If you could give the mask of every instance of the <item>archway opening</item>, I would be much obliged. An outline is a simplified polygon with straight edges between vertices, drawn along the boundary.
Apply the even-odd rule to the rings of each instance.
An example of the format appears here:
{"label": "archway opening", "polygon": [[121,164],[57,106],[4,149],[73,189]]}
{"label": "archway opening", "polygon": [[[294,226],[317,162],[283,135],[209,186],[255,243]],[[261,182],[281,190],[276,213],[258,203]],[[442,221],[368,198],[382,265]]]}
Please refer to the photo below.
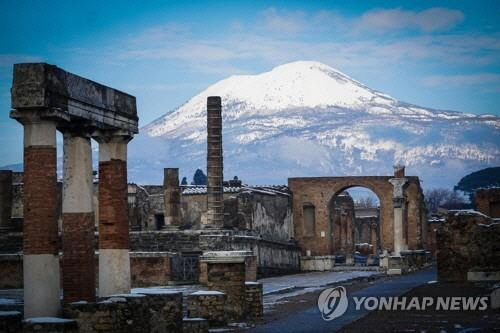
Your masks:
{"label": "archway opening", "polygon": [[380,200],[376,194],[371,190],[365,187],[357,186],[353,186],[343,189],[332,196],[328,206],[330,222],[331,238],[331,253],[340,257],[351,257],[354,255],[366,256],[371,255],[378,255],[381,249],[380,220]]}

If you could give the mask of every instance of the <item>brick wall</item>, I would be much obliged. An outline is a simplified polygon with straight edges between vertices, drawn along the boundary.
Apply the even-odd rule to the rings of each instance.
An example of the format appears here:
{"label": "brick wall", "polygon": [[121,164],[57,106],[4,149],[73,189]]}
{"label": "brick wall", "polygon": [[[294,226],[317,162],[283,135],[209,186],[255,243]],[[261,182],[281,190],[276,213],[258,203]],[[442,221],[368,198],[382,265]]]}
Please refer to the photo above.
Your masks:
{"label": "brick wall", "polygon": [[51,147],[27,147],[24,151],[24,164],[25,170],[30,170],[24,174],[24,184],[25,188],[24,197],[24,254],[57,254],[59,250],[57,216],[57,201],[58,195],[56,181],[56,149]]}
{"label": "brick wall", "polygon": [[[328,236],[330,227],[330,201],[338,194],[350,187],[359,186],[365,187],[373,191],[377,196],[380,202],[380,236],[382,249],[393,249],[393,187],[389,180],[392,176],[363,176],[358,177],[325,177],[289,178],[289,187],[293,195],[293,210],[294,236],[305,255],[307,250],[311,251],[311,255],[328,255],[332,253],[332,240]],[[418,241],[419,233],[418,228],[422,228],[422,221],[420,211],[421,190],[418,177],[406,177],[412,190],[407,193],[407,201],[416,202],[412,207],[412,218],[410,222],[411,238],[410,245],[414,247],[420,246]],[[302,211],[304,203],[309,203],[315,206],[315,226],[313,235],[306,235]]]}
{"label": "brick wall", "polygon": [[154,252],[150,253],[144,252],[139,253],[135,252],[130,252],[131,270],[131,277],[132,287],[142,287],[160,285],[166,285],[171,279],[171,257],[172,253],[168,253]]}
{"label": "brick wall", "polygon": [[95,269],[96,269],[94,250],[94,213],[63,213],[63,231],[64,235],[62,265],[62,281],[64,293],[64,302],[71,302],[81,300],[91,301],[95,299],[96,277]]}
{"label": "brick wall", "polygon": [[99,162],[99,232],[99,247],[105,249],[129,249],[129,240],[127,188],[127,170],[126,161],[118,160],[114,160],[103,162]]}

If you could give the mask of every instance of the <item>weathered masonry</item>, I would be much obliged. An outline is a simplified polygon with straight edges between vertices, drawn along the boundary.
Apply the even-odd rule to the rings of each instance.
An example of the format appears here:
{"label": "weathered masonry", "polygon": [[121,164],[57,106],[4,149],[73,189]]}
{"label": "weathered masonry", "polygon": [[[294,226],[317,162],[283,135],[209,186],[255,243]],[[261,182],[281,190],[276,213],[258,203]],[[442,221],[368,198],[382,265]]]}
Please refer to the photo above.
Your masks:
{"label": "weathered masonry", "polygon": [[57,315],[60,309],[59,243],[57,220],[56,129],[64,134],[62,207],[62,283],[65,302],[95,299],[94,221],[91,138],[99,142],[99,292],[101,296],[130,291],[130,273],[127,198],[127,174],[126,161],[127,143],[139,129],[135,97],[65,71],[55,66],[43,63],[14,64],[12,95],[12,109],[10,116],[24,125],[24,239],[23,248],[25,317]]}
{"label": "weathered masonry", "polygon": [[401,251],[423,249],[426,243],[425,214],[422,191],[418,177],[404,175],[404,167],[396,167],[394,176],[326,177],[289,178],[289,188],[293,195],[293,213],[294,235],[303,253],[314,256],[321,256],[333,254],[335,250],[344,246],[338,238],[332,218],[332,204],[342,192],[352,187],[359,186],[370,189],[378,196],[380,203],[380,241],[379,248],[399,256]]}
{"label": "weathered masonry", "polygon": [[223,157],[222,134],[221,98],[217,96],[210,96],[207,100],[207,209],[207,223],[206,227],[213,228],[220,228],[223,226],[224,214],[223,184]]}

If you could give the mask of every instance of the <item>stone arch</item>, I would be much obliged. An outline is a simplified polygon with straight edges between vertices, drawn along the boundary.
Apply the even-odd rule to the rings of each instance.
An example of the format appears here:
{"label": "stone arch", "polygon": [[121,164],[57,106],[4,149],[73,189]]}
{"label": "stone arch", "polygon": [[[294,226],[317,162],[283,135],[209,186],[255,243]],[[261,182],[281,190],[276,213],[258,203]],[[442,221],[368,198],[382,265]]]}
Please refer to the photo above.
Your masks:
{"label": "stone arch", "polygon": [[[348,188],[355,187],[364,187],[374,192],[379,199],[380,205],[380,219],[381,249],[393,250],[393,185],[388,181],[393,177],[387,176],[361,176],[359,177],[322,177],[290,178],[288,181],[289,187],[293,194],[293,209],[295,236],[304,253],[309,250],[312,255],[326,255],[331,253],[332,247],[326,234],[330,232],[329,225],[329,202],[337,195]],[[303,224],[302,207],[302,202],[309,202],[315,206],[315,231],[314,235],[305,235],[302,231]]]}
{"label": "stone arch", "polygon": [[[327,202],[330,226],[328,235],[331,235],[331,241],[332,253],[339,251],[342,247],[348,253],[353,253],[355,249],[355,233],[356,235],[354,220],[356,219],[352,215],[351,224],[343,227],[347,227],[347,230],[343,230],[340,226],[336,225],[337,220],[334,220],[332,214],[332,208],[336,208],[336,203],[342,193],[356,187],[370,190],[378,199],[380,207],[382,207],[381,200],[378,194],[370,188],[359,185],[353,185],[342,188],[333,194]],[[351,233],[351,240],[346,243],[342,238],[346,236],[345,233]],[[375,252],[380,247],[380,243],[374,244],[375,248]],[[352,202],[352,214],[354,214],[354,202]],[[380,231],[381,226],[381,221],[379,221],[378,226]],[[384,207],[384,209],[392,209],[392,207]],[[377,232],[377,239],[379,232],[378,230]],[[340,246],[337,242],[341,243]]]}

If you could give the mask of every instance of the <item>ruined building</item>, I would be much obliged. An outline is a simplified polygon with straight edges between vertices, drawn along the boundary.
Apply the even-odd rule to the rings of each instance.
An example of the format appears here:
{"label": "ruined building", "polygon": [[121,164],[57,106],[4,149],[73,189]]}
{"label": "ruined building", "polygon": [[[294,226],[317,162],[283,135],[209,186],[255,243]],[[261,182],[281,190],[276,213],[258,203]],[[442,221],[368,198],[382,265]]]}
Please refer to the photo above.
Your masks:
{"label": "ruined building", "polygon": [[[329,257],[334,264],[338,255],[348,258],[342,264],[353,264],[352,255],[381,257],[380,265],[396,275],[423,264],[427,234],[422,191],[418,177],[405,175],[404,167],[396,166],[392,176],[290,178],[287,186],[246,186],[238,182],[223,182],[222,113],[220,96],[207,99],[207,186],[179,186],[178,168],[165,168],[163,185],[127,184],[127,144],[137,132],[138,117],[134,97],[75,75],[49,64],[18,64],[14,69],[11,116],[25,127],[24,173],[0,172],[0,248],[2,267],[0,287],[24,287],[24,316],[54,316],[62,310],[59,298],[61,284],[68,315],[78,317],[83,309],[71,302],[85,300],[96,306],[96,298],[129,293],[132,286],[164,285],[173,282],[200,282],[227,295],[227,299],[217,298],[213,302],[227,303],[234,319],[242,318],[246,309],[245,299],[262,296],[262,286],[244,283],[255,281],[258,276],[290,273],[308,269],[301,265],[301,257],[314,262]],[[347,190],[356,186],[367,187],[379,197],[380,208],[375,211],[356,211]],[[56,129],[64,134],[63,180],[58,184],[56,176]],[[99,142],[99,166],[98,181],[93,181],[90,139]],[[182,313],[182,298],[177,294],[162,299]],[[203,300],[194,298],[192,304],[197,304]],[[260,313],[258,301],[254,311]]]}

